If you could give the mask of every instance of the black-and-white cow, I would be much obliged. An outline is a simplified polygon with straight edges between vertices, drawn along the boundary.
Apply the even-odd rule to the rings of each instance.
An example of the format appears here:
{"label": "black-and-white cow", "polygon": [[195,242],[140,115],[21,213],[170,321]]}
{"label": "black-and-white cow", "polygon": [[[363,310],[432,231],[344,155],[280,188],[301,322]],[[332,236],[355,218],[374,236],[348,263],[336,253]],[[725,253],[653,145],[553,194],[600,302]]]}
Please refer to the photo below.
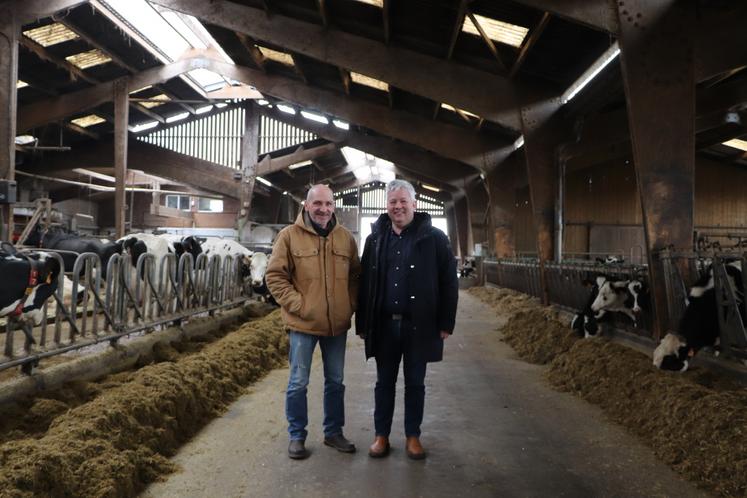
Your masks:
{"label": "black-and-white cow", "polygon": [[238,242],[231,239],[225,239],[217,237],[207,237],[201,244],[203,253],[210,257],[214,255],[219,255],[222,261],[227,256],[231,256],[234,260],[239,259],[240,263],[240,276],[245,287],[250,287],[252,284],[251,260],[254,253],[242,245]]}
{"label": "black-and-white cow", "polygon": [[[10,244],[4,244],[0,250],[0,274],[3,280],[3,284],[0,288],[0,317],[7,317],[20,321],[32,321],[34,325],[39,325],[43,319],[42,306],[57,289],[58,281],[58,276],[62,270],[59,261],[50,253],[41,251],[28,254],[18,253]],[[32,337],[27,333],[29,340],[34,342]]]}
{"label": "black-and-white cow", "polygon": [[638,327],[638,318],[641,313],[648,305],[648,294],[643,283],[638,280],[619,280],[605,276],[597,276],[594,282],[585,279],[584,285],[590,288],[589,298],[585,307],[572,318],[571,325],[577,334],[586,338],[597,335],[600,331],[598,322],[609,317],[608,312],[620,312],[632,319],[634,326]]}
{"label": "black-and-white cow", "polygon": [[41,248],[52,249],[71,252],[60,253],[63,260],[66,272],[72,272],[77,255],[87,252],[97,254],[101,262],[102,278],[106,279],[107,264],[113,255],[122,252],[122,246],[111,242],[105,242],[93,237],[84,237],[67,231],[59,227],[51,227],[45,232],[38,224],[24,243],[28,245]]}
{"label": "black-and-white cow", "polygon": [[[707,347],[718,348],[720,340],[720,330],[718,314],[718,307],[714,282],[713,268],[711,267],[691,288],[688,298],[688,302],[678,327],[678,334],[667,334],[654,351],[653,362],[656,367],[664,370],[681,371],[687,370],[689,366],[689,361],[701,349]],[[728,277],[737,293],[737,298],[740,302],[744,297],[745,290],[740,261],[734,261],[724,265]],[[740,306],[743,321],[745,320],[744,309]]]}
{"label": "black-and-white cow", "polygon": [[587,338],[598,335],[599,327],[596,318],[591,308],[592,303],[594,302],[598,294],[599,288],[597,284],[589,279],[583,280],[583,285],[589,289],[589,296],[586,304],[582,310],[575,314],[571,322],[571,328],[581,337]]}
{"label": "black-and-white cow", "polygon": [[257,251],[253,253],[250,264],[251,284],[253,293],[265,302],[276,305],[277,303],[271,294],[267,286],[265,276],[266,271],[269,260],[269,256],[265,253]]}

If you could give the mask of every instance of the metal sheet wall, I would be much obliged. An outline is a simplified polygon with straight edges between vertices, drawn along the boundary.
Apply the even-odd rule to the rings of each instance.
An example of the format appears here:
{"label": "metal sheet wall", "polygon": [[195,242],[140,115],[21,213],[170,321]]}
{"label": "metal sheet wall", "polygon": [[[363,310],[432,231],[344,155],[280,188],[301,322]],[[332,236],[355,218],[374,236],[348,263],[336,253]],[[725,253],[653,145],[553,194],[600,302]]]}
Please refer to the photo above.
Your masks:
{"label": "metal sheet wall", "polygon": [[281,122],[265,116],[261,116],[259,136],[259,155],[306,142],[317,138],[317,135]]}

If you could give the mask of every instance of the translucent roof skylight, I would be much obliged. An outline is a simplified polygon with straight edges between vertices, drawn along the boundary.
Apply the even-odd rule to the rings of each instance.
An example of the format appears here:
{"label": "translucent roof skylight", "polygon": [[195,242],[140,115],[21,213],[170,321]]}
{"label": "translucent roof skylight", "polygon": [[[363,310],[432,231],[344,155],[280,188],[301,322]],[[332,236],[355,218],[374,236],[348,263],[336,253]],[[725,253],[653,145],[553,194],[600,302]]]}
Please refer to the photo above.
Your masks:
{"label": "translucent roof skylight", "polygon": [[98,49],[94,49],[92,50],[72,55],[64,58],[69,62],[79,68],[84,69],[103,64],[111,61],[111,58]]}
{"label": "translucent roof skylight", "polygon": [[[475,19],[489,39],[516,47],[520,47],[528,32],[528,28],[485,17],[477,14],[473,14]],[[468,33],[481,36],[479,31],[472,21],[469,16],[465,16],[462,31]]]}
{"label": "translucent roof skylight", "polygon": [[471,117],[478,118],[480,117],[468,111],[461,109],[456,108],[446,103],[442,103],[441,106],[442,108],[455,112],[464,114]]}
{"label": "translucent roof skylight", "polygon": [[23,88],[28,86],[28,83],[25,82],[21,80],[17,80],[17,83],[16,88],[18,89]]}
{"label": "translucent roof skylight", "polygon": [[84,128],[98,124],[104,122],[105,120],[99,116],[94,114],[89,115],[85,116],[71,120],[71,124],[72,123],[79,126]]}
{"label": "translucent roof skylight", "polygon": [[389,91],[389,87],[388,83],[378,80],[362,74],[350,71],[350,75],[353,82],[373,88],[385,91]]}
{"label": "translucent roof skylight", "polygon": [[261,46],[258,47],[264,57],[266,58],[286,65],[293,66],[294,64],[293,60],[290,54]]}
{"label": "translucent roof skylight", "polygon": [[722,143],[724,145],[741,150],[747,152],[747,141],[740,139],[733,139]]}
{"label": "translucent roof skylight", "polygon": [[22,34],[31,39],[40,45],[46,47],[61,43],[70,40],[78,38],[78,35],[59,22],[47,25],[22,32],[24,33]]}
{"label": "translucent roof skylight", "polygon": [[382,8],[383,6],[383,0],[356,0],[359,2],[368,4],[376,6]]}
{"label": "translucent roof skylight", "polygon": [[140,106],[141,105],[146,108],[151,108],[159,106],[165,103],[171,99],[165,94],[159,94],[149,98],[150,102],[140,102]]}

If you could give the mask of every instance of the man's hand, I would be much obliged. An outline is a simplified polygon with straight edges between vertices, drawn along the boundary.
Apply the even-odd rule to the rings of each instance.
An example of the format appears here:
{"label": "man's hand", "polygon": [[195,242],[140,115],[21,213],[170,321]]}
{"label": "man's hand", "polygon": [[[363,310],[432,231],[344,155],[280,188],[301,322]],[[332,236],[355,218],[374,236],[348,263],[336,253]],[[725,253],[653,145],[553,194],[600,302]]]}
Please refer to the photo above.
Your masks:
{"label": "man's hand", "polygon": [[445,339],[451,335],[451,332],[447,331],[440,331],[440,334],[441,338],[445,340]]}

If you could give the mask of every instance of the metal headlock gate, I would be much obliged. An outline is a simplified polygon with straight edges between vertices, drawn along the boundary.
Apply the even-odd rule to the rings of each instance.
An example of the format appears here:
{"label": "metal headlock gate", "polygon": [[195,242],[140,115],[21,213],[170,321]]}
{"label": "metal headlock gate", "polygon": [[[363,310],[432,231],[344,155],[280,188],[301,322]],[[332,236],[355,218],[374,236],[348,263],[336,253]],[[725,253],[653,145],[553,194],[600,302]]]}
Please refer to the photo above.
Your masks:
{"label": "metal headlock gate", "polygon": [[[69,304],[65,302],[64,274],[60,271],[56,293],[41,307],[44,318],[40,326],[34,329],[27,323],[18,323],[12,320],[7,320],[3,354],[0,358],[0,370],[20,366],[27,373],[41,359],[105,342],[113,345],[123,336],[172,324],[179,324],[188,318],[242,305],[248,298],[242,283],[239,258],[201,255],[194,260],[191,254],[185,252],[178,261],[175,254],[167,254],[158,262],[153,254],[142,254],[134,267],[129,255],[114,255],[108,262],[105,282],[102,278],[101,263],[97,254],[83,253],[78,256],[71,276],[72,288]],[[53,250],[43,249],[58,260],[60,268],[64,268],[61,256]],[[83,290],[82,305],[76,299],[79,289]],[[29,253],[39,251],[25,249],[19,252]],[[50,314],[49,306],[54,306],[54,312]],[[23,339],[23,344],[17,343],[16,338]]]}

